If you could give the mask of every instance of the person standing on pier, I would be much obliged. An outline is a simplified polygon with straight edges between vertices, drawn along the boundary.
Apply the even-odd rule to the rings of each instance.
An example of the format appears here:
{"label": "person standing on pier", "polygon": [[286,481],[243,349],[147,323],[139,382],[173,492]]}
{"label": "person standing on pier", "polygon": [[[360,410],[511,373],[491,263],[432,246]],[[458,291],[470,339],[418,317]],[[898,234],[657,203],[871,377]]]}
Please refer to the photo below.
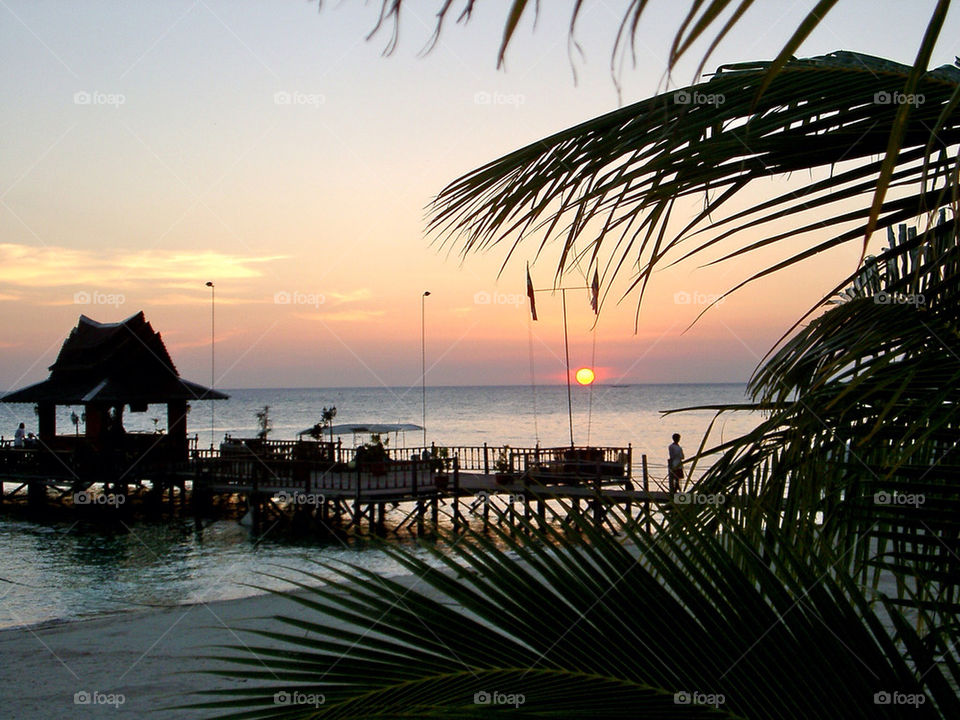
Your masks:
{"label": "person standing on pier", "polygon": [[14,448],[23,448],[26,434],[25,427],[25,423],[21,422],[15,432],[14,441]]}
{"label": "person standing on pier", "polygon": [[673,443],[668,447],[669,455],[668,465],[669,473],[669,492],[672,494],[680,491],[680,485],[683,479],[683,470],[682,463],[684,459],[684,453],[682,448],[679,443],[681,435],[677,433],[672,435]]}

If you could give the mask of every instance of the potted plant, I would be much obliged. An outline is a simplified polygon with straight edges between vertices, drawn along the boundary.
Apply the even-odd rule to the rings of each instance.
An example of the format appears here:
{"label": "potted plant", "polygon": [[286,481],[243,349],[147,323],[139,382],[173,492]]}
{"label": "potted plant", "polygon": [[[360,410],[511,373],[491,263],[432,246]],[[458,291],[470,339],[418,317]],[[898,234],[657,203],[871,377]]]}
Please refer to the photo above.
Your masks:
{"label": "potted plant", "polygon": [[446,491],[449,485],[449,476],[448,472],[452,464],[452,460],[449,456],[449,451],[447,447],[440,447],[435,449],[431,462],[431,469],[436,473],[435,478],[437,489],[442,492]]}
{"label": "potted plant", "polygon": [[272,423],[269,417],[270,405],[265,405],[262,409],[256,413],[256,416],[258,427],[256,438],[262,441],[267,439],[267,436],[272,429]]}
{"label": "potted plant", "polygon": [[370,440],[357,448],[355,458],[357,467],[362,470],[366,469],[376,476],[384,475],[386,471],[386,465],[390,459],[385,446],[389,444],[389,438],[381,438],[380,434],[375,433],[370,435]]}
{"label": "potted plant", "polygon": [[317,460],[326,459],[333,460],[333,451],[332,446],[333,442],[332,425],[332,421],[338,411],[334,405],[329,408],[323,407],[321,415],[321,421],[312,426],[307,434],[314,440],[318,442],[322,440],[326,429],[330,428],[330,444],[326,449],[321,445],[313,445],[303,444],[307,446],[299,448],[299,456],[303,459]]}
{"label": "potted plant", "polygon": [[495,482],[499,485],[510,483],[513,479],[510,455],[510,446],[504,446],[498,453],[494,463],[495,475]]}

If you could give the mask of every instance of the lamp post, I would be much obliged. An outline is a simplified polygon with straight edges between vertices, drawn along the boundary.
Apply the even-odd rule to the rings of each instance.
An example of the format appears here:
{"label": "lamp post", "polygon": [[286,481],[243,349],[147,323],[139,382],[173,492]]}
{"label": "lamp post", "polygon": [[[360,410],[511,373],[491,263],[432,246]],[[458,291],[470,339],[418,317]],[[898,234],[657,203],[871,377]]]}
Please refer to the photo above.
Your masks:
{"label": "lamp post", "polygon": [[430,291],[423,291],[421,298],[421,371],[422,399],[422,416],[423,438],[423,445],[425,448],[427,444],[426,427],[425,376],[425,298],[431,294]]}
{"label": "lamp post", "polygon": [[210,386],[211,394],[210,398],[211,408],[211,451],[214,447],[215,437],[215,409],[213,393],[215,385],[215,287],[213,282],[208,281],[205,285],[211,289],[211,377]]}

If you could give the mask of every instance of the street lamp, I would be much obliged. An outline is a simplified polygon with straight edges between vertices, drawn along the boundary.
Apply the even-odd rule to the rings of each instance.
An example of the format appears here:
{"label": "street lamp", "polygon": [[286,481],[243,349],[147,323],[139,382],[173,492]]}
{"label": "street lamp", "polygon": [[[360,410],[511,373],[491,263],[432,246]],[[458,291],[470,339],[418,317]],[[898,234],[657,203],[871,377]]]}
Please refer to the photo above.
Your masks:
{"label": "street lamp", "polygon": [[427,444],[426,427],[425,376],[425,298],[431,294],[430,291],[424,291],[421,297],[421,363],[422,409],[423,445],[425,449]]}
{"label": "street lamp", "polygon": [[210,382],[211,434],[211,451],[214,447],[215,437],[215,408],[213,392],[215,385],[215,287],[213,282],[208,281],[205,285],[211,289],[211,378]]}

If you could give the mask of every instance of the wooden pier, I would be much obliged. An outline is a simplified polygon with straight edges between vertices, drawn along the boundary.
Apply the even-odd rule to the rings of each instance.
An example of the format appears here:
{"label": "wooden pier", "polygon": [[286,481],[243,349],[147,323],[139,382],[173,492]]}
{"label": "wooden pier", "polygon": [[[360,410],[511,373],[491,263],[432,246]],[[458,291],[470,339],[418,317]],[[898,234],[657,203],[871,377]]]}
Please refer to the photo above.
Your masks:
{"label": "wooden pier", "polygon": [[487,446],[431,447],[383,450],[384,458],[372,462],[357,458],[357,448],[344,448],[341,443],[306,440],[286,441],[226,438],[219,448],[198,449],[193,438],[188,462],[163,465],[124,455],[125,471],[98,478],[103,467],[117,468],[118,459],[81,464],[77,455],[43,448],[15,448],[7,441],[0,441],[0,478],[15,487],[2,493],[0,504],[16,504],[38,513],[54,507],[121,517],[139,507],[148,513],[191,512],[199,520],[241,513],[256,532],[280,523],[313,533],[430,534],[444,521],[458,529],[470,523],[507,523],[555,516],[560,505],[587,507],[599,525],[607,519],[607,507],[618,507],[620,516],[642,521],[673,498],[646,474],[646,457],[641,458],[642,477],[634,478],[632,447],[519,448]]}
{"label": "wooden pier", "polygon": [[[0,396],[0,402],[34,406],[39,433],[25,437],[22,423],[13,441],[0,438],[0,508],[21,509],[39,518],[57,513],[116,520],[138,513],[158,515],[191,511],[200,524],[207,518],[239,513],[258,531],[284,522],[316,532],[430,532],[446,517],[457,530],[479,514],[483,524],[543,517],[557,503],[590,504],[596,524],[609,524],[609,508],[622,508],[629,523],[637,512],[648,519],[672,497],[651,485],[644,456],[639,480],[635,478],[632,447],[508,447],[474,446],[389,449],[375,441],[353,448],[319,440],[282,441],[225,437],[219,447],[202,450],[187,433],[188,402],[226,399],[227,395],[180,377],[160,335],[140,311],[120,323],[101,323],[83,315],[65,340],[46,380]],[[134,433],[124,430],[124,412],[140,413],[157,404],[166,406],[166,424],[153,433]],[[73,415],[74,434],[57,432],[57,406],[81,406],[83,416]]]}

